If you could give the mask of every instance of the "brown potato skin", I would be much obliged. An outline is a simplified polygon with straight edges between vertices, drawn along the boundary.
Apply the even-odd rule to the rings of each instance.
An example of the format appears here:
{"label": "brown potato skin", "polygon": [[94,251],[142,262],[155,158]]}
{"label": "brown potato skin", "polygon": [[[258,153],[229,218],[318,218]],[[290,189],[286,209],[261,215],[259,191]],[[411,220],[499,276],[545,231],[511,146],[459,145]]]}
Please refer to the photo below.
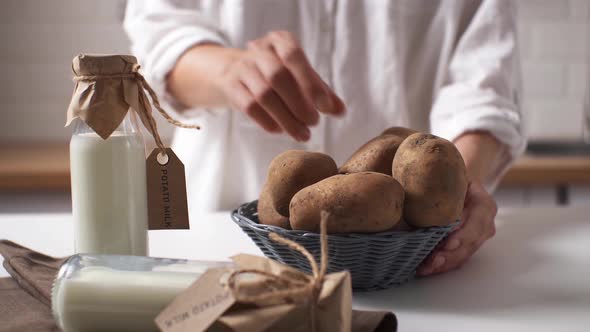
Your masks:
{"label": "brown potato skin", "polygon": [[336,174],[338,170],[335,161],[329,156],[322,153],[297,150],[288,150],[275,157],[270,163],[265,187],[268,188],[268,193],[272,206],[276,212],[285,217],[289,217],[289,205],[292,197],[301,189]]}
{"label": "brown potato skin", "polygon": [[290,229],[289,219],[285,216],[283,216],[276,211],[273,206],[268,188],[264,187],[260,195],[257,206],[258,217],[260,224],[272,225],[288,229]]}
{"label": "brown potato skin", "polygon": [[292,229],[319,232],[320,216],[322,210],[328,212],[327,233],[367,233],[378,232],[392,229],[401,218],[404,198],[404,191],[401,185],[391,177],[377,172],[361,172],[349,174],[333,176],[303,189],[292,198],[290,206],[290,221]]}
{"label": "brown potato skin", "polygon": [[418,227],[443,226],[451,224],[459,218],[463,209],[468,182],[464,161],[454,144],[447,140],[429,134],[417,133],[409,136],[400,146],[393,161],[392,170],[393,176],[403,187],[405,191],[405,199],[403,211],[403,218],[411,225]]}
{"label": "brown potato skin", "polygon": [[394,156],[400,144],[403,142],[404,138],[396,135],[381,135],[372,139],[359,148],[339,169],[339,173],[343,174],[350,173],[355,173],[369,171],[383,173],[391,176],[392,167],[391,167]]}
{"label": "brown potato skin", "polygon": [[404,138],[404,139],[413,134],[418,132],[417,130],[409,129],[411,128],[399,127],[392,127],[385,130],[380,134],[383,135],[395,135]]}

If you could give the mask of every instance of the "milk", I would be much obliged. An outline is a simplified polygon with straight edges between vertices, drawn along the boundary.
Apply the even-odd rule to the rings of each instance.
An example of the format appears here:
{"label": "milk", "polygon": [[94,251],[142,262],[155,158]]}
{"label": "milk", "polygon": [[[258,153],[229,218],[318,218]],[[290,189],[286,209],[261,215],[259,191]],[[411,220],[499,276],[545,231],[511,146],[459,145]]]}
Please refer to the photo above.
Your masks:
{"label": "milk", "polygon": [[72,201],[75,235],[75,250],[79,253],[134,255],[147,255],[147,200],[145,154],[143,142],[138,134],[114,132],[106,141],[93,132],[73,134],[70,144],[70,154]]}
{"label": "milk", "polygon": [[60,312],[59,321],[65,332],[108,331],[138,331],[145,332],[158,330],[154,322],[155,317],[180,293],[191,285],[204,271],[193,271],[189,273],[166,271],[149,272],[141,271],[127,271],[115,270],[105,267],[84,267],[69,278],[62,280],[59,289],[52,299],[55,311]]}

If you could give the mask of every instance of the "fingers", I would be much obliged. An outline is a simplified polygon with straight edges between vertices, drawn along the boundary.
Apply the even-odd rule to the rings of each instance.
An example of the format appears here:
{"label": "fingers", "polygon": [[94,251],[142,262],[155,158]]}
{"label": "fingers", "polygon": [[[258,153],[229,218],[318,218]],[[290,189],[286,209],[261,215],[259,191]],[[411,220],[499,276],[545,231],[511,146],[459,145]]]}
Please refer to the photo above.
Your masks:
{"label": "fingers", "polygon": [[226,68],[219,82],[226,99],[230,102],[233,107],[245,113],[267,131],[274,132],[285,131],[298,141],[308,141],[311,134],[308,127],[317,124],[320,116],[318,111],[335,114],[343,114],[344,106],[341,100],[333,93],[312,68],[295,38],[289,32],[273,32],[262,38],[249,43],[248,48]]}
{"label": "fingers", "polygon": [[302,92],[300,87],[288,68],[284,65],[271,48],[261,46],[259,42],[251,42],[248,47],[254,52],[253,58],[267,85],[276,92],[291,113],[301,122],[307,125],[316,125],[319,119],[319,115],[315,108]]}
{"label": "fingers", "polygon": [[421,265],[417,271],[417,275],[422,276],[441,273],[453,270],[463,265],[473,254],[477,250],[482,246],[485,241],[495,235],[495,226],[494,221],[497,211],[496,203],[490,195],[478,184],[470,185],[468,192],[468,199],[466,203],[463,215],[464,222],[460,228],[450,234],[445,241],[442,242]]}
{"label": "fingers", "polygon": [[341,114],[344,110],[342,102],[339,99],[323,81],[312,67],[296,39],[289,32],[280,31],[278,32],[271,32],[268,36],[268,40],[274,51],[282,62],[293,76],[301,90],[308,100],[322,113],[337,114]]}
{"label": "fingers", "polygon": [[[471,224],[480,224],[477,220],[465,224],[465,227],[451,234],[440,247],[433,251],[426,261],[420,267],[417,271],[417,275],[422,276],[441,273],[450,271],[460,267],[474,254],[476,250],[480,248],[483,243],[494,235],[493,228],[487,227],[470,227]],[[473,231],[477,229],[480,231]]]}
{"label": "fingers", "polygon": [[245,113],[266,131],[273,133],[278,133],[282,132],[281,128],[256,101],[246,86],[236,81],[231,92],[233,97],[229,100],[233,107]]}
{"label": "fingers", "polygon": [[480,246],[472,243],[467,245],[464,245],[453,251],[448,251],[442,250],[430,256],[426,264],[421,267],[417,272],[417,275],[422,276],[433,275],[451,271],[461,267],[475,252]]}
{"label": "fingers", "polygon": [[247,64],[241,74],[240,79],[248,89],[253,97],[255,102],[259,104],[271,118],[293,137],[299,141],[307,141],[310,137],[310,132],[306,125],[297,119],[280,97],[264,78],[257,66],[253,63]]}

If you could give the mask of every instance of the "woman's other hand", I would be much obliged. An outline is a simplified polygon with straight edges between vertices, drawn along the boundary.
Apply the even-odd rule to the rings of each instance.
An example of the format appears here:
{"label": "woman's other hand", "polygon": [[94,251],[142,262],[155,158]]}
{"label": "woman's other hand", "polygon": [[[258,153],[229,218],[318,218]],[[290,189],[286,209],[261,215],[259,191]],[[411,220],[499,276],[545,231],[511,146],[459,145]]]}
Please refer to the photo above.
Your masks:
{"label": "woman's other hand", "polygon": [[424,276],[446,272],[458,268],[466,262],[482,245],[486,241],[495,235],[495,225],[494,221],[497,211],[497,205],[493,198],[485,189],[481,183],[472,181],[469,185],[461,218],[461,224],[454,230],[449,235],[431,254],[418,270],[416,275]]}

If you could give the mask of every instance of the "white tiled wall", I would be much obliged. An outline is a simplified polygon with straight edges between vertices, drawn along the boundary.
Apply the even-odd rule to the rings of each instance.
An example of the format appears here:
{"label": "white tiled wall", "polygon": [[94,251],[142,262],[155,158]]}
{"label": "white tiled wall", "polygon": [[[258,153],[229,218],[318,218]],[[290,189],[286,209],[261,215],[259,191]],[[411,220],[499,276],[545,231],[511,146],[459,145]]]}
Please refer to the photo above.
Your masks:
{"label": "white tiled wall", "polygon": [[96,1],[92,0],[53,0],[49,1],[29,0],[1,0],[0,6],[0,72],[3,77],[0,81],[0,142],[14,141],[18,142],[41,141],[67,141],[70,135],[69,129],[64,128],[66,108],[74,86],[71,77],[71,60],[78,52],[98,53],[119,52],[128,53],[128,41],[120,25],[125,1],[117,0]]}
{"label": "white tiled wall", "polygon": [[582,140],[585,131],[584,110],[589,111],[588,97],[590,90],[590,0],[518,0],[519,18],[518,22],[523,74],[523,106],[528,118],[529,137],[533,140],[549,139],[568,140]]}

